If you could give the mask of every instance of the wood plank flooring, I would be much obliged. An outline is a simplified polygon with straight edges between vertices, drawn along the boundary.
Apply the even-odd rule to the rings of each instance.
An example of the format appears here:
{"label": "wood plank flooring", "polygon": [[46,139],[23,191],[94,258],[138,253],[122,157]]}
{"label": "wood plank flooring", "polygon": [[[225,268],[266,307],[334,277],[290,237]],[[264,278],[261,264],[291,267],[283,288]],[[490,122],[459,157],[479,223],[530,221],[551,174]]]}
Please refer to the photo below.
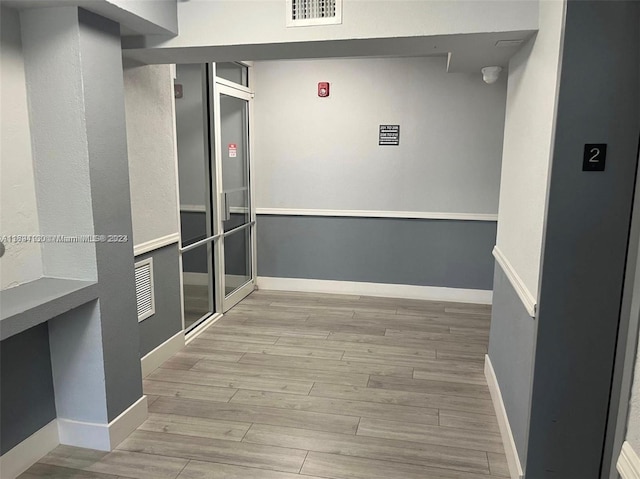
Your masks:
{"label": "wood plank flooring", "polygon": [[149,419],[111,453],[60,446],[23,474],[21,478],[172,479],[321,479],[486,479],[508,477],[506,458],[482,369],[488,341],[490,306],[351,296],[256,291],[143,381],[149,404]]}

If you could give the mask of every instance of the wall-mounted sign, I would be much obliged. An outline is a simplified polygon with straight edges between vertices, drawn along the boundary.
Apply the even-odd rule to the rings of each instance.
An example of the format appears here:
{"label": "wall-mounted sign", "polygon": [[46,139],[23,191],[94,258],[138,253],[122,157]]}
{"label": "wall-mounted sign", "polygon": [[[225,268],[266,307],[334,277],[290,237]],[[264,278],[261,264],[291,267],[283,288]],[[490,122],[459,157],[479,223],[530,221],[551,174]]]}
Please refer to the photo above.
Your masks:
{"label": "wall-mounted sign", "polygon": [[229,144],[228,147],[229,158],[233,158],[237,157],[237,145],[235,144]]}
{"label": "wall-mounted sign", "polygon": [[583,171],[604,171],[605,167],[607,144],[585,144],[583,158]]}
{"label": "wall-mounted sign", "polygon": [[400,132],[399,134],[400,125],[380,125],[379,130],[379,146],[386,146],[384,145],[393,146],[398,146],[399,144]]}

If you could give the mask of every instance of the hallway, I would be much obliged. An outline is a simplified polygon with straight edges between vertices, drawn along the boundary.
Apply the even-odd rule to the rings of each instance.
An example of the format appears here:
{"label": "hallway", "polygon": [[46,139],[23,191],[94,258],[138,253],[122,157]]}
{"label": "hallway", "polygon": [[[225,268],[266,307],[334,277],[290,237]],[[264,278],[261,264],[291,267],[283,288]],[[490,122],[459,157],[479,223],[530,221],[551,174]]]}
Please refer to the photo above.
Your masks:
{"label": "hallway", "polygon": [[149,402],[149,419],[112,453],[60,446],[19,477],[110,478],[289,479],[298,476],[343,479],[390,479],[437,478],[466,479],[509,477],[503,447],[483,371],[484,356],[487,350],[490,316],[490,306],[352,296],[256,291],[144,380],[144,390]]}

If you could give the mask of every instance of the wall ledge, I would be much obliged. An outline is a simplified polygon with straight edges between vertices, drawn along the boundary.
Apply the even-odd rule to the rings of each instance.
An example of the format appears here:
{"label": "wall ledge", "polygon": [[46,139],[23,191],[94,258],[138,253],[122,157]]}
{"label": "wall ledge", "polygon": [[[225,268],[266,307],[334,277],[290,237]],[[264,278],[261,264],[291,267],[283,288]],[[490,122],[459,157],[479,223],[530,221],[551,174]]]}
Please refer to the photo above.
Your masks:
{"label": "wall ledge", "polygon": [[492,253],[497,262],[509,280],[512,286],[516,292],[527,312],[531,318],[535,318],[536,314],[537,304],[535,297],[531,293],[520,276],[517,273],[513,266],[502,252],[496,244],[493,249]]}
{"label": "wall ledge", "polygon": [[293,278],[264,277],[258,276],[257,281],[258,289],[267,290],[324,293],[364,295],[370,296],[425,300],[485,304],[491,304],[493,292],[489,290],[485,290],[409,285],[325,280]]}
{"label": "wall ledge", "polygon": [[0,292],[0,302],[2,306],[0,313],[0,340],[4,340],[39,324],[50,320],[82,305],[98,299],[98,291],[97,282],[47,277],[44,277]]}
{"label": "wall ledge", "polygon": [[617,470],[623,479],[640,479],[640,459],[628,441],[624,441],[616,466]]}
{"label": "wall ledge", "polygon": [[510,475],[511,479],[523,479],[523,473],[515,443],[512,433],[499,385],[490,358],[486,354],[484,371],[497,418],[500,431],[505,450]]}
{"label": "wall ledge", "polygon": [[389,218],[416,219],[448,220],[471,221],[483,221],[496,222],[498,219],[498,215],[489,213],[472,213],[438,212],[400,211],[353,210],[310,209],[278,208],[256,208],[256,215],[263,215],[294,216],[318,216],[341,217]]}

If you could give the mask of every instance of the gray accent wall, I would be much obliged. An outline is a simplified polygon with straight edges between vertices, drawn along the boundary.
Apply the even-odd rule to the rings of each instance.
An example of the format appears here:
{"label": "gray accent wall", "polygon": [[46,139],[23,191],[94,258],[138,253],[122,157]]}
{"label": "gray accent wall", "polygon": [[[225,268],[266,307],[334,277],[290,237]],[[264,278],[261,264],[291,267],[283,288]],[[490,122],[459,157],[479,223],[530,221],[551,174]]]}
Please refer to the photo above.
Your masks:
{"label": "gray accent wall", "polygon": [[257,218],[258,276],[416,285],[491,290],[493,281],[493,259],[491,253],[496,237],[496,223],[480,221],[425,220],[385,218],[287,216],[261,215]]}
{"label": "gray accent wall", "polygon": [[47,324],[43,323],[17,335],[0,342],[0,455],[5,453],[56,418],[56,411],[51,366]]}
{"label": "gray accent wall", "polygon": [[488,353],[498,382],[521,464],[526,464],[533,367],[537,323],[528,313],[501,266],[496,262],[493,286],[492,320]]}
{"label": "gray accent wall", "polygon": [[[559,478],[566,479],[599,478],[611,389],[613,365],[619,321],[637,161],[638,134],[640,130],[639,111],[640,4],[636,2],[568,1],[556,130],[547,205],[546,230],[544,235],[529,440],[525,477],[533,479]],[[605,172],[581,172],[584,143],[608,143]]]}
{"label": "gray accent wall", "polygon": [[143,356],[182,330],[181,306],[180,277],[178,244],[176,243],[135,257],[136,262],[153,257],[153,272],[155,303],[155,314],[139,323],[140,335],[140,356]]}

